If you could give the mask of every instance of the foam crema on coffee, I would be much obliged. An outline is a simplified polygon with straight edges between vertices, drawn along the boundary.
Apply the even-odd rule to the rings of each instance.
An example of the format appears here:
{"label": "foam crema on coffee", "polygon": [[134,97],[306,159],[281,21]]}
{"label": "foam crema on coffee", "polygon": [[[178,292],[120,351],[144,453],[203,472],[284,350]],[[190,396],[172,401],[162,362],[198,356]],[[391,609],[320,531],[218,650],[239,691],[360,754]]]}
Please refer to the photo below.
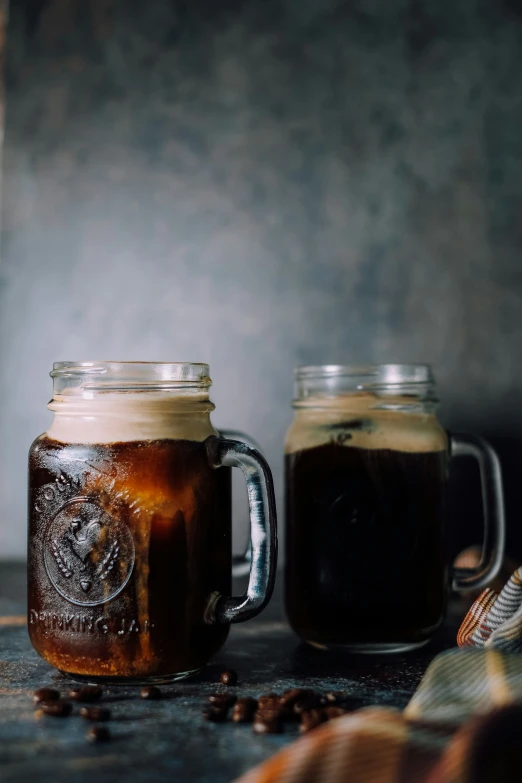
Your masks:
{"label": "foam crema on coffee", "polygon": [[385,449],[415,453],[447,450],[448,442],[447,435],[433,413],[415,412],[402,413],[402,409],[412,405],[412,398],[398,397],[381,398],[367,393],[330,397],[310,397],[296,405],[296,416],[287,436],[284,450],[287,454],[331,443],[365,449]]}
{"label": "foam crema on coffee", "polygon": [[217,434],[211,423],[209,414],[215,407],[206,394],[191,392],[149,392],[99,392],[94,400],[81,395],[63,393],[53,398],[47,407],[55,414],[47,433],[48,437],[64,443],[103,443],[168,439],[179,439],[200,441]]}

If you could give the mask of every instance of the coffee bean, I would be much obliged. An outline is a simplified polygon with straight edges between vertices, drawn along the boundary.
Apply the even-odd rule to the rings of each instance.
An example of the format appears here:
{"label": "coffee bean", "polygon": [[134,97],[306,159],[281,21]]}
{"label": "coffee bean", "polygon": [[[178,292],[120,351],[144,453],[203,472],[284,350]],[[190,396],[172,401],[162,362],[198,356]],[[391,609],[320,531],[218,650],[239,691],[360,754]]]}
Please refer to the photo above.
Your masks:
{"label": "coffee bean", "polygon": [[321,705],[321,699],[319,695],[313,692],[313,693],[302,697],[295,702],[293,708],[294,712],[299,715],[306,711],[307,711],[319,708]]}
{"label": "coffee bean", "polygon": [[233,686],[237,685],[238,677],[237,673],[233,670],[228,670],[223,672],[222,673],[220,679],[224,685]]}
{"label": "coffee bean", "polygon": [[294,713],[291,709],[283,706],[279,703],[271,704],[273,703],[269,703],[259,707],[258,708],[255,715],[255,718],[274,720],[275,719],[285,722],[294,722],[299,720],[299,716]]}
{"label": "coffee bean", "polygon": [[272,699],[281,698],[281,694],[274,692],[268,692],[270,693],[263,694],[259,697],[258,701],[268,699]]}
{"label": "coffee bean", "polygon": [[100,706],[85,706],[80,708],[80,715],[87,720],[99,722],[104,721],[110,720],[111,716],[111,712],[108,708]]}
{"label": "coffee bean", "polygon": [[346,698],[346,694],[342,691],[332,691],[325,694],[325,701],[330,704],[338,704]]}
{"label": "coffee bean", "polygon": [[275,708],[268,706],[262,707],[258,707],[254,715],[254,719],[265,720],[263,719],[271,720],[275,719],[282,720],[282,715],[283,709],[279,705]]}
{"label": "coffee bean", "polygon": [[280,705],[280,695],[276,693],[268,693],[260,696],[258,700],[258,704],[259,708],[269,707],[273,709]]}
{"label": "coffee bean", "polygon": [[162,691],[157,687],[152,685],[150,686],[145,686],[141,689],[140,694],[140,698],[147,700],[159,700],[162,696]]}
{"label": "coffee bean", "polygon": [[258,704],[257,700],[250,697],[244,697],[238,699],[234,706],[232,717],[232,720],[237,723],[246,723],[252,722],[255,713],[257,709]]}
{"label": "coffee bean", "polygon": [[253,725],[253,732],[257,734],[274,734],[282,732],[282,724],[280,720],[276,719],[261,718],[255,718]]}
{"label": "coffee bean", "polygon": [[341,707],[335,705],[331,705],[324,709],[324,713],[329,721],[342,716],[346,714],[346,711]]}
{"label": "coffee bean", "polygon": [[72,712],[72,704],[69,702],[61,699],[46,702],[44,701],[40,702],[39,707],[44,714],[55,717],[68,717]]}
{"label": "coffee bean", "polygon": [[310,731],[325,722],[326,716],[322,710],[318,709],[311,709],[301,713],[301,721],[299,729],[301,733]]}
{"label": "coffee bean", "polygon": [[225,693],[214,693],[209,696],[208,700],[213,706],[220,707],[224,707],[228,708],[232,706],[237,701],[237,696],[233,694]]}
{"label": "coffee bean", "polygon": [[43,687],[34,691],[32,698],[34,703],[39,703],[43,701],[49,702],[58,700],[60,697],[60,693],[56,690],[49,687]]}
{"label": "coffee bean", "polygon": [[106,742],[111,739],[111,734],[108,728],[104,726],[93,726],[89,728],[86,734],[86,738],[89,742],[93,743]]}
{"label": "coffee bean", "polygon": [[210,706],[204,709],[202,715],[205,720],[212,722],[222,722],[226,721],[228,713],[228,709],[226,708]]}
{"label": "coffee bean", "polygon": [[99,700],[102,695],[102,690],[100,687],[93,685],[87,685],[70,689],[68,693],[70,699],[74,701],[91,702]]}
{"label": "coffee bean", "polygon": [[295,688],[284,692],[280,698],[280,702],[282,706],[292,709],[294,705],[297,701],[301,700],[306,697],[314,696],[314,691],[310,689]]}

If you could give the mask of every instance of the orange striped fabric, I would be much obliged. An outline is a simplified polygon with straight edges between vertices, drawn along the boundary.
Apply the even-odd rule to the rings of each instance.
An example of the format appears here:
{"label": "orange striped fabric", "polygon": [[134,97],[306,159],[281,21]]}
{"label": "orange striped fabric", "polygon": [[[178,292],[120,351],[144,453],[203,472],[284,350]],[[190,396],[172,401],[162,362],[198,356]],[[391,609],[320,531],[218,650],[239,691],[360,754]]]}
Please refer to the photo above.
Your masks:
{"label": "orange striped fabric", "polygon": [[484,621],[488,614],[491,607],[495,602],[498,596],[498,593],[488,588],[479,597],[473,604],[466,616],[457,634],[457,643],[459,647],[471,646],[471,639],[477,628],[483,628]]}
{"label": "orange striped fabric", "polygon": [[471,607],[464,620],[458,633],[457,640],[459,647],[492,648],[509,652],[522,653],[522,566],[512,574],[512,576],[500,591],[489,588],[483,591]]}
{"label": "orange striped fabric", "polygon": [[518,568],[501,590],[487,589],[475,601],[463,622],[458,634],[458,647],[440,654],[431,663],[413,697],[403,713],[383,707],[365,708],[322,725],[238,779],[235,783],[477,783],[502,783],[521,779],[522,760],[522,654],[522,618],[522,567]]}
{"label": "orange striped fabric", "polygon": [[[484,758],[494,767],[505,762],[520,764],[512,777],[483,778],[488,783],[500,783],[518,779],[522,765],[522,674],[522,656],[505,654],[494,650],[463,650],[455,648],[437,656],[429,667],[419,687],[404,712],[382,707],[365,708],[322,725],[238,779],[235,783],[476,783],[468,772]],[[500,739],[488,740],[500,733]]]}
{"label": "orange striped fabric", "polygon": [[385,708],[367,708],[353,714],[338,718],[312,732],[240,778],[241,783],[314,783],[338,783],[345,780],[361,783],[398,783],[400,770],[406,763],[406,755],[412,744],[408,741],[409,725],[400,712]]}

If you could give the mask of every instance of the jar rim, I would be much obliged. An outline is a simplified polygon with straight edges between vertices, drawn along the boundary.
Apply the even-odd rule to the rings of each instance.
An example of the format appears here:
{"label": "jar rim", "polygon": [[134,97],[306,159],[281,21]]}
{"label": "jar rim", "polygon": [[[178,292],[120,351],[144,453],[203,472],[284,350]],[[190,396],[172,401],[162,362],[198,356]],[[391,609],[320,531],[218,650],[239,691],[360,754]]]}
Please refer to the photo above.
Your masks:
{"label": "jar rim", "polygon": [[99,360],[101,361],[60,361],[54,363],[50,376],[54,379],[55,391],[63,392],[66,388],[87,389],[93,391],[114,390],[130,390],[151,389],[162,390],[199,387],[209,387],[212,383],[209,374],[209,365],[205,363],[183,362],[119,361]]}
{"label": "jar rim", "polygon": [[377,384],[387,384],[418,383],[423,384],[428,383],[433,384],[435,381],[431,365],[423,363],[417,364],[404,364],[384,363],[382,364],[353,364],[301,365],[294,368],[294,375],[296,380],[318,378],[346,377],[350,378],[365,377],[369,378],[368,385],[372,383],[371,378]]}
{"label": "jar rim", "polygon": [[[340,395],[371,394],[377,397],[396,398],[413,398],[424,403],[437,403],[435,377],[429,364],[347,364],[345,365],[307,365],[299,366],[294,369],[294,407],[314,405],[313,400],[328,398],[335,398]],[[402,408],[402,404],[397,403]]]}

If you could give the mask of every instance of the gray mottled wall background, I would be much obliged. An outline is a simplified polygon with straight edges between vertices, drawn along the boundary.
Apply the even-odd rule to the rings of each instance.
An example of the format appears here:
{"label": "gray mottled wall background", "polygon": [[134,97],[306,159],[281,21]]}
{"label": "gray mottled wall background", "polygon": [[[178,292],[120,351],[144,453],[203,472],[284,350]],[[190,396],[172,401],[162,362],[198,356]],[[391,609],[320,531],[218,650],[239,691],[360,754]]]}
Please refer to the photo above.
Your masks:
{"label": "gray mottled wall background", "polygon": [[[12,0],[6,64],[7,113],[4,158],[3,238],[0,297],[0,555],[23,555],[25,546],[25,454],[32,439],[46,427],[50,364],[56,359],[119,358],[209,361],[212,372],[218,424],[246,429],[261,442],[272,465],[280,498],[283,435],[290,419],[291,367],[301,362],[424,360],[435,363],[444,402],[440,413],[446,425],[483,432],[500,446],[507,475],[512,548],[522,544],[516,507],[522,454],[522,268],[520,257],[522,230],[522,2],[518,0],[186,0]],[[464,502],[460,512],[469,521],[473,504]]]}

